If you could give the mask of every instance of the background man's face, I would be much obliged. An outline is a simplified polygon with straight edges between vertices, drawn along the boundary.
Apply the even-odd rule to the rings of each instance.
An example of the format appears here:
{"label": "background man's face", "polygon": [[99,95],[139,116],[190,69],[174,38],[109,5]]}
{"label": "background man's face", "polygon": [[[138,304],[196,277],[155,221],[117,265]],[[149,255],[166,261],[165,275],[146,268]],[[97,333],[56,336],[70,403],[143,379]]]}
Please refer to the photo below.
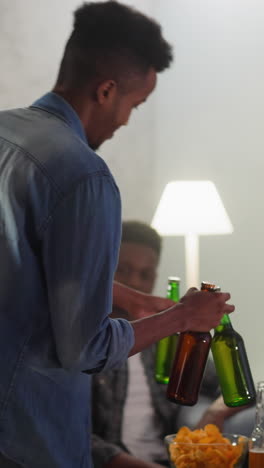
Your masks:
{"label": "background man's face", "polygon": [[145,293],[152,293],[154,286],[156,277],[156,273],[159,259],[157,253],[152,248],[145,245],[129,242],[122,242],[120,249],[118,267],[115,276],[115,280],[126,285],[127,286]]}

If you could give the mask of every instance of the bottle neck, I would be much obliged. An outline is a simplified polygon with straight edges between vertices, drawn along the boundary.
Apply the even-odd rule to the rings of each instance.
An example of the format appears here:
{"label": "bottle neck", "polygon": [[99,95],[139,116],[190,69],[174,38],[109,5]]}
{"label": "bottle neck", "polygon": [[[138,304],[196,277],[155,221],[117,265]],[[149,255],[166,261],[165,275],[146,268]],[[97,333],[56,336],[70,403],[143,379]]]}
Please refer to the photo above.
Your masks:
{"label": "bottle neck", "polygon": [[168,298],[176,302],[178,302],[180,298],[180,284],[177,282],[170,282],[168,283],[167,292],[167,298]]}
{"label": "bottle neck", "polygon": [[[224,329],[233,329],[232,324],[230,318],[228,314],[224,314],[220,322],[220,323],[215,329],[216,332],[220,332]],[[215,284],[207,282],[202,282],[201,286],[201,290],[209,292],[214,292],[219,291],[222,289],[220,287],[215,285]]]}
{"label": "bottle neck", "polygon": [[233,328],[232,325],[230,318],[228,314],[224,314],[221,320],[219,325],[216,328],[215,326],[215,331],[222,331],[224,329],[231,329]]}

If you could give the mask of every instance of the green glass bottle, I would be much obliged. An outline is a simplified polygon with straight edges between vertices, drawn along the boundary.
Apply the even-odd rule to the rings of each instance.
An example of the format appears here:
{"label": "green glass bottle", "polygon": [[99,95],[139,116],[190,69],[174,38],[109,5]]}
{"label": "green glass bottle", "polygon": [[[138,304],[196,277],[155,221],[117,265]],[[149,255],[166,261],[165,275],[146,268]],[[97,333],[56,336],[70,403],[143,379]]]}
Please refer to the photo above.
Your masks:
{"label": "green glass bottle", "polygon": [[243,339],[233,328],[229,315],[225,314],[220,323],[215,329],[211,345],[212,352],[217,373],[219,380],[224,401],[227,406],[236,407],[250,404],[256,400],[256,393],[247,356]]}
{"label": "green glass bottle", "polygon": [[[155,376],[157,382],[165,384],[169,383],[169,378],[172,365],[177,346],[178,334],[175,334],[164,338],[157,343],[156,353]],[[169,276],[168,279],[167,293],[166,297],[176,302],[179,302],[180,278]]]}

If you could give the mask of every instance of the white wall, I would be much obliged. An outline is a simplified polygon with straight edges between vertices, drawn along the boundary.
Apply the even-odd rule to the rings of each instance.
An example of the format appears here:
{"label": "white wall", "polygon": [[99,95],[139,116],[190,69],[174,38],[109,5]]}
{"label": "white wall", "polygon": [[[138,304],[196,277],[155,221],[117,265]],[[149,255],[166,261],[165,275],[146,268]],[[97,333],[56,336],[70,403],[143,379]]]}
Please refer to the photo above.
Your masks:
{"label": "white wall", "polygon": [[[263,182],[262,177],[264,167],[262,130],[263,122],[264,32],[263,28],[264,4],[259,0],[132,0],[126,2],[154,15],[163,25],[164,35],[175,45],[175,61],[173,67],[160,76],[157,91],[149,101],[133,115],[129,126],[117,133],[114,140],[103,145],[100,151],[112,169],[121,189],[124,217],[150,221],[165,183],[172,179],[210,179],[215,182],[235,228],[233,236],[201,237],[201,279],[215,280],[224,289],[230,290],[238,309],[232,321],[245,338],[249,356],[256,380],[264,377],[262,358],[262,331],[264,327],[262,312],[263,238],[264,225],[262,219]],[[61,54],[72,25],[72,11],[82,2],[75,0],[0,0],[0,52],[1,62],[0,85],[0,108],[25,105],[51,88],[55,80]],[[182,277],[184,291],[184,243],[182,238],[164,239],[164,246],[157,292],[164,294],[167,275],[176,273]]]}
{"label": "white wall", "polygon": [[[264,143],[263,136],[264,114],[264,32],[263,28],[264,12],[264,3],[257,0],[165,0],[155,2],[157,16],[163,25],[166,36],[175,45],[175,60],[173,68],[161,77],[156,96],[156,126],[155,141],[157,150],[156,161],[156,203],[166,182],[173,179],[210,179],[215,182],[234,226],[233,235],[200,237],[200,251],[201,279],[215,280],[225,290],[230,290],[238,310],[233,316],[233,323],[245,338],[249,356],[256,379],[264,378],[263,352],[262,348],[264,327],[263,286],[264,232],[263,211],[264,189],[263,183],[264,163]],[[166,239],[157,289],[160,294],[164,289],[164,281],[168,274],[177,274],[184,279],[183,238]],[[177,204],[175,204],[175,216],[177,216]]]}

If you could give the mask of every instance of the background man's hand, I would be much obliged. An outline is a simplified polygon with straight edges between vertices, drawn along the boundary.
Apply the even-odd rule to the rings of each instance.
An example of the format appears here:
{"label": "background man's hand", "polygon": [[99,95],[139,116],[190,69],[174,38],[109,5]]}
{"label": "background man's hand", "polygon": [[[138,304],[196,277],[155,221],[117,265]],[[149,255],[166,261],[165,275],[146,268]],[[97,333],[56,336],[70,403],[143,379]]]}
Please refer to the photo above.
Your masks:
{"label": "background man's hand", "polygon": [[[114,300],[113,317],[123,317],[133,321],[154,315],[158,312],[163,311],[170,314],[170,322],[169,333],[173,333],[179,331],[185,331],[189,330],[196,331],[208,331],[218,325],[223,315],[234,311],[235,307],[226,303],[230,298],[230,293],[218,292],[208,293],[204,291],[199,291],[195,288],[190,288],[185,295],[181,298],[180,303],[184,305],[184,311],[181,311],[181,318],[184,323],[179,329],[179,314],[174,314],[174,310],[179,312],[179,305],[168,299],[142,293],[115,282],[114,285]],[[175,319],[175,328],[174,326],[173,319]]]}
{"label": "background man's hand", "polygon": [[153,296],[146,294],[141,293],[137,291],[137,295],[135,296],[135,300],[130,309],[129,318],[131,320],[136,320],[142,318],[147,317],[162,311],[169,308],[175,304],[175,302],[169,299],[156,296]]}
{"label": "background man's hand", "polygon": [[120,452],[120,453],[112,458],[111,459],[108,463],[104,465],[104,468],[163,468],[162,465],[150,462],[146,462],[135,457],[129,454],[124,452]]}
{"label": "background man's hand", "polygon": [[207,424],[215,424],[221,430],[223,430],[223,426],[226,419],[252,405],[243,406],[234,408],[228,407],[225,404],[222,396],[219,396],[206,410],[197,424],[195,428],[203,428]]}
{"label": "background man's hand", "polygon": [[150,316],[157,313],[169,308],[176,303],[168,299],[143,293],[139,291],[135,290],[117,282],[114,282],[113,296],[114,302],[112,317],[125,318],[132,321]]}

